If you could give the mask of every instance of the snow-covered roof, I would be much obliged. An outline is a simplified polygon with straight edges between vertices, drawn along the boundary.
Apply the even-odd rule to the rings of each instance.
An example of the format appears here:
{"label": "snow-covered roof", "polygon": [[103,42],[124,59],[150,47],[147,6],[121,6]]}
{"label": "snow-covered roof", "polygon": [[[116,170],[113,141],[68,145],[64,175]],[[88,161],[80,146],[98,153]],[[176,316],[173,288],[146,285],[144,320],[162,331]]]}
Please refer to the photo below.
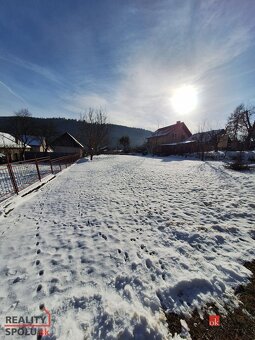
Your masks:
{"label": "snow-covered roof", "polygon": [[[21,142],[16,143],[15,138],[11,135],[7,133],[0,132],[0,147],[3,148],[22,148],[22,146]],[[28,145],[27,148],[30,148]]]}
{"label": "snow-covered roof", "polygon": [[67,133],[76,143],[80,145],[80,147],[84,148],[84,146],[74,137],[69,133],[67,131]]}
{"label": "snow-covered roof", "polygon": [[193,140],[184,140],[186,141],[172,143],[162,144],[160,145],[163,146],[173,146],[182,144],[186,144],[195,143],[195,141]]}

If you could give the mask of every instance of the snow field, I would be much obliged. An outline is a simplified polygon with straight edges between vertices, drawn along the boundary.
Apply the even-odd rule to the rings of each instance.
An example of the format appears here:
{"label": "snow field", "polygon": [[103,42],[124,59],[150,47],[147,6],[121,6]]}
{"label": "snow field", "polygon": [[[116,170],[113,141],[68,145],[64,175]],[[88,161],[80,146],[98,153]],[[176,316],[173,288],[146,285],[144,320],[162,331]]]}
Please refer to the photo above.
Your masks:
{"label": "snow field", "polygon": [[184,160],[176,158],[156,158],[132,156],[100,156],[89,162],[81,162],[71,167],[18,206],[5,218],[0,218],[1,254],[0,268],[1,286],[0,290],[1,314],[38,314],[40,304],[44,303],[51,312],[53,320],[52,332],[59,339],[169,339],[169,334],[162,309],[188,314],[191,309],[208,301],[215,301],[219,306],[234,300],[233,290],[238,284],[247,282],[250,273],[241,263],[255,258],[254,238],[255,205],[254,201],[255,183],[254,173],[237,173],[224,169],[219,162],[205,162]]}

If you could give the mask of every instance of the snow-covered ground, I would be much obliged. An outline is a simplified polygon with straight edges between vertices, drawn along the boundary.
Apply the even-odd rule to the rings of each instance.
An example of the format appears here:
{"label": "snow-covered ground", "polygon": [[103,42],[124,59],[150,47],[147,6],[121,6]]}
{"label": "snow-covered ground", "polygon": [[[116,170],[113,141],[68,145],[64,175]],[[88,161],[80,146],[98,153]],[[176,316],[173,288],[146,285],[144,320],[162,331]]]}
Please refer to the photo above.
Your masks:
{"label": "snow-covered ground", "polygon": [[[187,313],[195,306],[200,306],[206,301],[215,301],[219,305],[234,299],[233,288],[247,281],[250,273],[241,263],[255,258],[255,173],[240,173],[227,170],[218,162],[204,162],[174,158],[156,158],[133,156],[97,156],[92,162],[81,162],[70,167],[36,192],[21,199],[16,207],[6,216],[0,215],[0,301],[1,325],[6,315],[39,315],[39,305],[43,302],[52,314],[53,324],[51,331],[59,339],[170,339],[162,309]],[[4,338],[4,330],[0,329],[0,339]]]}

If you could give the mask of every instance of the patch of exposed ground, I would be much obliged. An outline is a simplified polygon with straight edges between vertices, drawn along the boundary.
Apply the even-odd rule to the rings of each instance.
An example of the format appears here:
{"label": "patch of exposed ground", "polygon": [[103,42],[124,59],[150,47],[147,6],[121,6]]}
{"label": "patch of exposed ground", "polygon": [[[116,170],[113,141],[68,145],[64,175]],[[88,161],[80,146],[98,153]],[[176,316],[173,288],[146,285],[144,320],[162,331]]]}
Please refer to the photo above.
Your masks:
{"label": "patch of exposed ground", "polygon": [[[254,340],[255,338],[255,259],[254,261],[245,263],[244,266],[250,270],[253,274],[248,285],[244,286],[240,286],[236,289],[235,293],[240,303],[238,308],[231,310],[226,306],[227,316],[221,316],[218,309],[215,305],[207,304],[203,310],[205,318],[201,319],[197,310],[192,313],[192,317],[188,319],[174,313],[165,313],[167,319],[169,330],[173,337],[174,333],[181,334],[182,328],[180,320],[184,318],[189,328],[189,332],[193,340],[199,340],[203,339],[207,340],[211,339],[216,340]],[[209,315],[212,314],[220,315],[220,322],[220,326],[209,326]]]}

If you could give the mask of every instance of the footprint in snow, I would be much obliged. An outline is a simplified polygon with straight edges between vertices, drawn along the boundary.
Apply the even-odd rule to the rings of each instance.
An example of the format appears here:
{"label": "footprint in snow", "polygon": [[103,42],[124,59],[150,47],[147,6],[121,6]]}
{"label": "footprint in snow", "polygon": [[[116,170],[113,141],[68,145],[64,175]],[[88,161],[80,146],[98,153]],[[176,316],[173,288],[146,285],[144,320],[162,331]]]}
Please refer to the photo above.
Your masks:
{"label": "footprint in snow", "polygon": [[43,303],[39,305],[39,309],[42,310],[44,310],[45,306]]}
{"label": "footprint in snow", "polygon": [[54,283],[58,283],[59,281],[59,279],[57,278],[52,278],[50,282],[54,284]]}
{"label": "footprint in snow", "polygon": [[41,291],[42,287],[42,286],[43,285],[39,284],[36,291],[39,292]]}
{"label": "footprint in snow", "polygon": [[13,280],[13,284],[17,283],[23,280],[19,277],[17,277]]}
{"label": "footprint in snow", "polygon": [[127,261],[129,260],[129,256],[127,252],[125,252],[124,255],[124,260]]}
{"label": "footprint in snow", "polygon": [[86,263],[87,261],[85,256],[81,256],[80,260],[82,264],[83,263]]}
{"label": "footprint in snow", "polygon": [[61,290],[55,285],[51,286],[49,289],[49,293],[52,294],[59,292],[61,292]]}
{"label": "footprint in snow", "polygon": [[154,281],[156,280],[156,276],[153,274],[151,274],[151,280]]}
{"label": "footprint in snow", "polygon": [[131,268],[133,271],[136,270],[138,265],[134,262],[131,264]]}
{"label": "footprint in snow", "polygon": [[58,265],[59,263],[59,262],[53,259],[51,261],[52,266],[53,265]]}
{"label": "footprint in snow", "polygon": [[146,267],[149,269],[151,269],[153,265],[151,260],[148,258],[147,260],[146,258],[145,264],[146,262]]}

